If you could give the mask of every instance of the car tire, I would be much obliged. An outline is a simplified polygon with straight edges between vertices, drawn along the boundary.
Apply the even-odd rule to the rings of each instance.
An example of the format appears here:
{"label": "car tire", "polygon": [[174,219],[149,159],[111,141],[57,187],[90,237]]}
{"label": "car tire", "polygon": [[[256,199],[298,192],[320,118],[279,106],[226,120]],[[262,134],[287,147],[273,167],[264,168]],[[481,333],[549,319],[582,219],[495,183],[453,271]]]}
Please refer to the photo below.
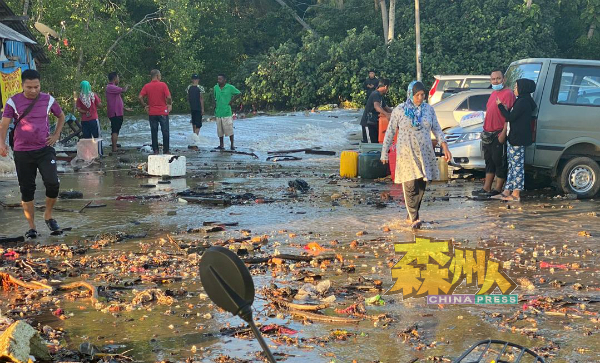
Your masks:
{"label": "car tire", "polygon": [[600,167],[596,161],[588,157],[575,157],[566,161],[560,173],[558,182],[560,187],[565,194],[576,194],[578,198],[592,198],[600,191]]}

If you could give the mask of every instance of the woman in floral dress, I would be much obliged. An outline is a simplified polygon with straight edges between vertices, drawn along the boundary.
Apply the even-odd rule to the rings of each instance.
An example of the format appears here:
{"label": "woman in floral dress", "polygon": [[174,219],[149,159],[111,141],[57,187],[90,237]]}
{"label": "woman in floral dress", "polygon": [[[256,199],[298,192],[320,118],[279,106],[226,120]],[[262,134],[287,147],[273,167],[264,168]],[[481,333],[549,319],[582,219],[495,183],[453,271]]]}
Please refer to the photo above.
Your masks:
{"label": "woman in floral dress", "polygon": [[408,213],[407,221],[411,223],[412,229],[418,229],[421,225],[419,214],[420,207],[426,187],[426,182],[439,178],[439,170],[430,134],[433,133],[444,152],[444,159],[447,161],[451,160],[451,154],[433,108],[425,102],[426,94],[425,86],[421,82],[413,81],[409,86],[407,92],[407,100],[394,109],[386,132],[381,155],[381,160],[384,164],[388,162],[388,150],[393,141],[394,135],[398,133],[396,152],[395,183],[402,184],[405,202]]}

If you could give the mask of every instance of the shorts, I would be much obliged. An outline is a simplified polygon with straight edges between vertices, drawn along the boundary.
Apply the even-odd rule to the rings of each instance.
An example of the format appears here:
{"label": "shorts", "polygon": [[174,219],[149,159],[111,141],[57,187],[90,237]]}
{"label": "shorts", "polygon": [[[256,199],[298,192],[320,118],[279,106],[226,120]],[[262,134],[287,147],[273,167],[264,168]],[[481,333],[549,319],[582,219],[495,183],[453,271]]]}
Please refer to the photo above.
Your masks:
{"label": "shorts", "polygon": [[36,181],[37,171],[39,170],[46,189],[46,197],[53,199],[58,198],[60,182],[58,177],[56,161],[56,153],[53,147],[47,146],[41,149],[30,151],[14,151],[14,159],[21,196],[22,202],[29,202],[33,201],[36,188]]}
{"label": "shorts", "polygon": [[111,123],[111,133],[114,134],[119,134],[121,128],[123,123],[123,116],[114,116],[109,118]]}
{"label": "shorts", "polygon": [[191,124],[198,128],[201,128],[202,126],[202,111],[200,110],[192,110],[191,113]]}
{"label": "shorts", "polygon": [[100,136],[100,131],[99,124],[98,120],[92,120],[88,121],[83,121],[81,122],[82,128],[82,137],[80,137],[84,139],[99,138]]}
{"label": "shorts", "polygon": [[228,137],[233,135],[234,134],[233,121],[233,117],[231,116],[229,117],[217,117],[216,121],[217,123],[217,129],[218,137],[224,137],[224,136]]}
{"label": "shorts", "polygon": [[483,144],[483,152],[485,161],[486,169],[486,174],[495,174],[495,176],[501,179],[506,179],[508,170],[507,165],[506,144],[501,144],[496,136],[491,144]]}

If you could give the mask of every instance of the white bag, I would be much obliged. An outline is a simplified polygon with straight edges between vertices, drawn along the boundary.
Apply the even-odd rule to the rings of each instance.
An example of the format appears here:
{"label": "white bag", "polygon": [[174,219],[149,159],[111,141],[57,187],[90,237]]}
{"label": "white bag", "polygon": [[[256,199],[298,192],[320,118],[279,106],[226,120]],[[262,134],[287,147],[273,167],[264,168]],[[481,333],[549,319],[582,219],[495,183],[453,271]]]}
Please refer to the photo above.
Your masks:
{"label": "white bag", "polygon": [[87,161],[90,161],[102,155],[102,138],[97,139],[91,138],[93,139],[80,139],[77,145],[77,155],[76,159]]}
{"label": "white bag", "polygon": [[464,128],[467,127],[475,125],[484,123],[485,117],[485,112],[481,111],[477,111],[466,115],[462,117],[459,123],[460,126]]}

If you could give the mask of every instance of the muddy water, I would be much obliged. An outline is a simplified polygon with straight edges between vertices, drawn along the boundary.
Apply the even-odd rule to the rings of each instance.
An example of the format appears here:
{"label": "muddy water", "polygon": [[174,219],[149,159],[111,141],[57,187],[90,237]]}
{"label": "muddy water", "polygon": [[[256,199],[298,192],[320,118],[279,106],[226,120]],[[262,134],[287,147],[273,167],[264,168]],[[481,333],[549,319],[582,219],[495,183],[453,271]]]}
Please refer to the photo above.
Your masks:
{"label": "muddy water", "polygon": [[[334,269],[307,268],[332,280],[333,290],[362,277],[383,280],[386,288],[393,284],[387,262],[394,257],[393,242],[409,242],[416,236],[402,224],[406,213],[401,200],[402,190],[393,184],[337,179],[338,157],[297,154],[304,160],[276,163],[266,162],[267,151],[317,146],[336,151],[352,148],[357,139],[354,112],[327,112],[319,114],[296,114],[240,120],[236,122],[236,142],[240,150],[257,152],[258,161],[244,155],[225,155],[209,150],[216,143],[214,122],[204,124],[199,152],[187,151],[188,118],[174,115],[171,125],[173,146],[188,158],[188,176],[151,189],[140,188],[140,184],[157,184],[157,178],[134,178],[128,170],[146,157],[134,149],[148,142],[149,127],[144,119],[129,119],[125,126],[121,143],[132,150],[123,155],[106,157],[101,167],[94,166],[78,172],[68,171],[61,175],[62,188],[83,191],[84,200],[60,200],[59,208],[78,210],[88,201],[105,204],[104,208],[87,209],[82,213],[56,211],[58,222],[74,229],[61,237],[41,236],[40,244],[83,243],[105,232],[147,233],[147,237],[110,245],[95,254],[105,254],[138,251],[147,243],[159,249],[156,239],[201,225],[203,221],[239,222],[239,226],[208,235],[180,236],[182,240],[216,242],[242,236],[241,229],[251,230],[252,235],[270,235],[266,252],[301,254],[301,246],[314,241],[331,249],[356,265],[356,273],[336,273]],[[515,260],[507,271],[513,279],[526,278],[535,284],[533,291],[519,287],[515,292],[530,299],[539,296],[600,298],[598,270],[599,202],[555,199],[546,191],[530,193],[523,203],[512,205],[500,202],[480,202],[465,198],[481,185],[477,182],[461,180],[430,184],[421,212],[427,223],[419,235],[439,239],[452,239],[465,247],[488,247],[497,260]],[[581,318],[542,315],[510,325],[537,329],[533,338],[499,325],[495,316],[511,317],[522,306],[478,306],[426,305],[424,299],[402,299],[400,295],[384,296],[387,305],[367,308],[369,315],[388,314],[395,320],[388,325],[375,325],[371,320],[352,325],[315,323],[307,325],[264,309],[265,302],[259,293],[254,308],[258,321],[264,324],[278,323],[299,331],[295,338],[324,337],[337,328],[356,334],[344,341],[334,341],[320,345],[310,340],[287,346],[268,340],[275,352],[288,354],[286,362],[368,361],[405,362],[435,356],[455,358],[475,341],[488,338],[503,339],[534,348],[561,347],[552,352],[551,362],[592,362],[600,360],[600,344],[598,340],[598,303],[583,304],[590,315],[580,314]],[[188,291],[171,307],[156,305],[130,312],[108,313],[95,310],[86,300],[62,301],[61,306],[68,314],[68,320],[59,320],[47,314],[37,319],[68,332],[67,344],[73,348],[88,340],[99,346],[116,345],[139,361],[196,359],[209,362],[220,354],[255,361],[258,343],[218,333],[220,328],[240,325],[240,320],[219,312],[198,295],[202,291],[198,278],[191,274],[181,282],[160,287]],[[277,199],[273,204],[250,203],[223,208],[181,203],[175,198],[139,201],[115,200],[117,196],[168,194],[198,186],[238,194],[249,192],[260,198]],[[0,234],[19,235],[26,229],[20,210],[0,210]],[[304,284],[283,273],[273,278],[270,272],[256,275],[255,282],[258,288],[273,283],[298,289]],[[18,189],[14,176],[0,179],[0,190],[6,202],[18,202]],[[288,194],[287,181],[299,177],[311,184],[311,192],[292,199]],[[421,342],[432,347],[420,351],[397,334],[416,324]],[[557,264],[581,264],[578,269],[539,269],[539,261]],[[336,305],[343,308],[357,301],[337,295]],[[377,209],[383,192],[391,195],[395,200]],[[462,285],[455,293],[475,293]],[[134,292],[125,290],[122,297],[130,299]],[[349,248],[352,240],[360,242],[357,249]],[[561,288],[549,283],[556,280],[565,283]],[[37,192],[36,199],[42,200],[44,192]],[[383,232],[383,226],[391,226],[391,232]],[[573,289],[575,283],[583,285],[584,289]],[[5,301],[11,298],[4,293],[0,298]],[[591,237],[578,235],[585,230]],[[357,237],[358,230],[368,233]],[[335,239],[339,244],[329,245]]]}

